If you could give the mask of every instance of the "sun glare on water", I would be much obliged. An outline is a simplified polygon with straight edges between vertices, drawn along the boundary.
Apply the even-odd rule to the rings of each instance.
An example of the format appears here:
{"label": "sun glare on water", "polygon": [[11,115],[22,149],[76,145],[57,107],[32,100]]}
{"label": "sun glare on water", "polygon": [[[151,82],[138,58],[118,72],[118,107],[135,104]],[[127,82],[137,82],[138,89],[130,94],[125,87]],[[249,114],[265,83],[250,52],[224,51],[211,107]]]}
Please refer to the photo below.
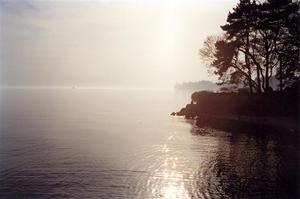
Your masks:
{"label": "sun glare on water", "polygon": [[177,165],[179,161],[175,154],[171,154],[168,145],[162,145],[161,152],[166,156],[165,160],[161,161],[157,169],[156,168],[147,183],[150,184],[152,197],[156,198],[173,199],[187,199],[191,198],[189,193],[185,185],[184,177],[182,172]]}

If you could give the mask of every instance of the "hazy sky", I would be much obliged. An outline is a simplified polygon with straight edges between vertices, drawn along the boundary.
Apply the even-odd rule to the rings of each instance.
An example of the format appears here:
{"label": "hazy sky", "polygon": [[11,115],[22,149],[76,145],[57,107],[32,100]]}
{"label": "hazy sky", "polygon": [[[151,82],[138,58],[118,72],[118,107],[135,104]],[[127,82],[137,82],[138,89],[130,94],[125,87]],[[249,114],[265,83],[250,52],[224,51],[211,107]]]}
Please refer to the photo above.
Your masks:
{"label": "hazy sky", "polygon": [[209,76],[198,55],[198,50],[201,46],[206,36],[221,33],[220,26],[225,23],[227,14],[236,4],[237,0],[181,0],[162,0],[152,1],[124,0],[80,1],[68,0],[44,1],[0,0],[1,21],[0,26],[0,53],[1,75],[0,80],[2,85],[45,86],[73,86],[128,87],[171,87],[177,82],[203,80],[211,80],[215,79]]}

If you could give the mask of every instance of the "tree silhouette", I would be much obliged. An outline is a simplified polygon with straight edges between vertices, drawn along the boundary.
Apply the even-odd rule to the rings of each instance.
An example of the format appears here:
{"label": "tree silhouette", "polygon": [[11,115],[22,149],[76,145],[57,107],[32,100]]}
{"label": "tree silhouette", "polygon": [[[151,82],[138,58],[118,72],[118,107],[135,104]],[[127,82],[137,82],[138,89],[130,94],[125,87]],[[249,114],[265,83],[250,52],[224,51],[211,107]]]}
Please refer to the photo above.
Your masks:
{"label": "tree silhouette", "polygon": [[245,87],[248,87],[250,92],[256,91],[257,93],[271,91],[270,83],[270,77],[275,76],[280,82],[279,87],[281,91],[286,87],[299,79],[300,68],[299,67],[299,2],[290,0],[271,0],[261,3],[255,1],[245,0],[241,0],[233,10],[228,15],[226,24],[220,27],[225,32],[224,37],[214,37],[218,39],[208,38],[199,52],[202,58],[207,57],[205,60],[213,68],[215,73],[219,78],[221,84],[238,84],[242,83]]}

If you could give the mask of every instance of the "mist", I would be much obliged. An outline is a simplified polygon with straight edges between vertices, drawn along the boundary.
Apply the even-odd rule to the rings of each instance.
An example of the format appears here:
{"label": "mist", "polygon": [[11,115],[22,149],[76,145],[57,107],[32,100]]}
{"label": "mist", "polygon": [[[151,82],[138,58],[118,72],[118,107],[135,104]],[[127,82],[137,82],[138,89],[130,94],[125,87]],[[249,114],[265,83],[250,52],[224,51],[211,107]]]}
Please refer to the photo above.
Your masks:
{"label": "mist", "polygon": [[158,88],[173,87],[176,82],[205,80],[216,81],[215,77],[210,75],[198,56],[198,50],[207,35],[214,35],[220,31],[219,25],[224,23],[228,13],[236,2],[216,0],[207,2],[203,1],[71,1],[23,1],[19,0],[7,1],[0,1],[1,21],[0,70],[1,74],[0,81],[2,86],[73,86],[115,88]]}

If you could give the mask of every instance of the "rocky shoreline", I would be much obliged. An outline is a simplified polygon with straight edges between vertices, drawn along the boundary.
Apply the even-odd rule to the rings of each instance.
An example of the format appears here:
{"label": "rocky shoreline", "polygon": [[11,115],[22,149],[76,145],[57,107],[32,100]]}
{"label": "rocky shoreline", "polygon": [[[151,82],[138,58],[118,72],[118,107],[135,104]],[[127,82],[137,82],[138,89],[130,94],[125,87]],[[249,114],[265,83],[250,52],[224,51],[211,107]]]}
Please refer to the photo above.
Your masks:
{"label": "rocky shoreline", "polygon": [[225,130],[239,130],[253,132],[265,132],[269,131],[274,132],[291,132],[295,134],[299,134],[299,107],[298,96],[289,94],[285,95],[274,93],[269,95],[265,95],[232,93],[214,93],[203,91],[197,92],[192,95],[192,102],[180,110],[181,111],[170,113],[174,116],[183,116],[188,119],[195,119],[197,126],[201,127],[208,126],[213,128],[217,128]]}

